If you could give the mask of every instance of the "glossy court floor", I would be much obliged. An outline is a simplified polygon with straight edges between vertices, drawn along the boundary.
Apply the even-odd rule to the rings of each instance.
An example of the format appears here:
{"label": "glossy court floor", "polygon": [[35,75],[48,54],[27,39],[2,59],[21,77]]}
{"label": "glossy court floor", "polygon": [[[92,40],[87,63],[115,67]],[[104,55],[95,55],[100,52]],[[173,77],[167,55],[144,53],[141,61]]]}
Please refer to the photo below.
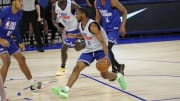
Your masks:
{"label": "glossy court floor", "polygon": [[70,96],[69,99],[63,100],[58,97],[51,92],[50,87],[57,86],[61,87],[65,85],[80,53],[75,51],[74,49],[69,49],[68,53],[69,57],[67,63],[67,72],[65,76],[61,76],[57,77],[55,75],[57,69],[60,65],[60,49],[48,50],[44,53],[32,52],[24,52],[27,62],[33,75],[34,79],[45,82],[44,88],[43,88],[37,93],[32,93],[28,88],[28,82],[20,70],[16,61],[12,57],[12,63],[9,70],[7,80],[5,83],[6,91],[10,100],[11,101],[180,101],[180,41],[165,41],[161,42],[154,42],[144,43],[126,44],[118,45],[113,48],[116,57],[120,63],[126,64],[125,74],[125,78],[128,84],[128,89],[125,91],[121,90],[117,82],[111,82],[107,80],[102,79],[96,69],[94,64],[86,68],[81,74],[78,80],[74,85],[70,92]]}

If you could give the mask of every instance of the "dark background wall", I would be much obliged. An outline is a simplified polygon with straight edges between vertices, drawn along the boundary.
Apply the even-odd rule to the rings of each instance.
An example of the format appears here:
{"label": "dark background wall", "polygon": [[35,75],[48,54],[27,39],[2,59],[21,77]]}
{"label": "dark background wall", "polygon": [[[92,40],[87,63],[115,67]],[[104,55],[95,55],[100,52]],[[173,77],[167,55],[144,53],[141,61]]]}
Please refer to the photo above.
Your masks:
{"label": "dark background wall", "polygon": [[[134,15],[127,20],[127,24],[126,28],[129,35],[142,34],[162,33],[180,32],[180,0],[120,0],[121,3],[127,8],[128,14],[132,14],[130,13],[138,11],[140,10],[144,10]],[[0,8],[8,6],[10,0],[1,0],[0,3]],[[82,2],[84,0],[79,0],[80,2],[77,3],[83,3],[79,5],[86,5],[85,2]]]}
{"label": "dark background wall", "polygon": [[124,5],[127,9],[128,13],[131,13],[140,10],[144,9],[145,10],[141,12],[131,18],[130,17],[127,21],[127,32],[130,34],[137,34],[141,33],[146,34],[163,32],[180,32],[180,1],[162,2],[163,1],[159,2],[136,2],[132,1],[134,2],[124,2]]}

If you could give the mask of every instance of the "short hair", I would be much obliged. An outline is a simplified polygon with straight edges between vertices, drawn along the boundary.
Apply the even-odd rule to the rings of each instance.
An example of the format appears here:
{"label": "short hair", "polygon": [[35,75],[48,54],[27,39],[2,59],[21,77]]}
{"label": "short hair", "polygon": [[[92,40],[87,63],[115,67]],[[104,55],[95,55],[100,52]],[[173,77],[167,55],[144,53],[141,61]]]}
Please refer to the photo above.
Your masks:
{"label": "short hair", "polygon": [[84,13],[88,18],[89,16],[89,8],[87,7],[82,7],[78,9],[81,13]]}

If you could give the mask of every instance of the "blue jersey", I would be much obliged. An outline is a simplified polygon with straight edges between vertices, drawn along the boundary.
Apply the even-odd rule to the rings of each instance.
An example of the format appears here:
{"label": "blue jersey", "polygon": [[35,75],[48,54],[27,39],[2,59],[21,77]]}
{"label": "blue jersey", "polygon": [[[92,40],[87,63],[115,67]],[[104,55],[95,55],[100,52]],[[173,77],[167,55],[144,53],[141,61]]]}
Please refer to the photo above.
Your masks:
{"label": "blue jersey", "polygon": [[21,43],[22,41],[22,39],[19,32],[19,22],[21,18],[22,14],[21,10],[20,12],[19,10],[16,14],[12,14],[12,7],[8,7],[4,9],[3,9],[0,14],[0,18],[2,22],[2,23],[0,27],[0,38],[2,38],[10,41],[14,40],[12,39],[12,35],[15,35],[18,42]]}
{"label": "blue jersey", "polygon": [[96,6],[100,13],[101,18],[101,22],[102,26],[106,31],[110,31],[119,30],[119,28],[121,23],[120,14],[119,10],[118,10],[115,8],[111,7],[111,0],[106,0],[105,6],[104,4],[102,7],[100,0],[96,0]]}

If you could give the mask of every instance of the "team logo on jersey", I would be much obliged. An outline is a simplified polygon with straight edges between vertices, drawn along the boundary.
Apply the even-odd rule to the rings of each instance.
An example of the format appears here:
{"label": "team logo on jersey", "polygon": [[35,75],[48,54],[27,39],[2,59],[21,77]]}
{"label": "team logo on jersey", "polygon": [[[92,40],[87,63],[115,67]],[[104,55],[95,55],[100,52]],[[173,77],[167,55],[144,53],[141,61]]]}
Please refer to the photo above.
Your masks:
{"label": "team logo on jersey", "polygon": [[5,29],[10,30],[15,30],[16,24],[16,22],[7,21],[5,24]]}
{"label": "team logo on jersey", "polygon": [[112,16],[112,13],[110,12],[107,11],[109,10],[101,10],[100,8],[100,11],[101,15],[105,17],[106,18],[106,22],[110,22],[109,19],[110,16]]}
{"label": "team logo on jersey", "polygon": [[92,37],[87,36],[87,34],[86,33],[82,33],[84,39],[87,40],[92,40]]}
{"label": "team logo on jersey", "polygon": [[60,13],[60,17],[63,19],[70,19],[70,16],[66,13]]}

